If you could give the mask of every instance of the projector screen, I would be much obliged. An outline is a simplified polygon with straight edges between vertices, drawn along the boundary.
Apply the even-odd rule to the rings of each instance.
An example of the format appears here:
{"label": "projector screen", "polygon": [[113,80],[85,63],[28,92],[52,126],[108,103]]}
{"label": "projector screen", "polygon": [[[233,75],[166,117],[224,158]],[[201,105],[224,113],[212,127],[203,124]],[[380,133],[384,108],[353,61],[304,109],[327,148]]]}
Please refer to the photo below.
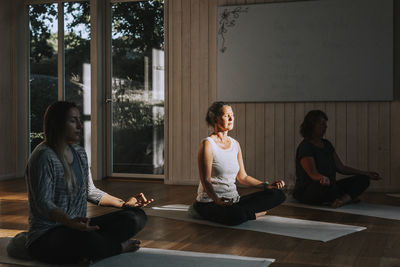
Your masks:
{"label": "projector screen", "polygon": [[355,101],[393,101],[393,0],[317,0],[313,1],[288,2],[218,7],[217,18],[218,39],[217,48],[217,100],[235,102]]}

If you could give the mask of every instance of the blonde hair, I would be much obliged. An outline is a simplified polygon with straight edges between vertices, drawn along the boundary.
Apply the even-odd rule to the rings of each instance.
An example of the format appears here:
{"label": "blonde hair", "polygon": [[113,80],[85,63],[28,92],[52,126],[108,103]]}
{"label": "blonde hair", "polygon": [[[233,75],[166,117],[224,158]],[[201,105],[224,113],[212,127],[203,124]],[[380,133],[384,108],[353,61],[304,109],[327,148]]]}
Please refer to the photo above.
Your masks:
{"label": "blonde hair", "polygon": [[206,117],[206,121],[209,126],[213,127],[216,122],[217,118],[223,114],[222,108],[225,106],[230,106],[229,104],[221,101],[215,101],[217,102],[213,102],[211,106],[208,108]]}

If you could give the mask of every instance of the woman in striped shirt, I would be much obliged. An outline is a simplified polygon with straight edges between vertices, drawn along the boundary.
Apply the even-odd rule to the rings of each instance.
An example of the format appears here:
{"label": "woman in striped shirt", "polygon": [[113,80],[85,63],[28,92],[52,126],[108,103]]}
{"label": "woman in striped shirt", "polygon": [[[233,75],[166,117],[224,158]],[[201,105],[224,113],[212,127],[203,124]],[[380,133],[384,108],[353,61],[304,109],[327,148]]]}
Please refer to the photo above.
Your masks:
{"label": "woman in striped shirt", "polygon": [[[76,144],[80,138],[82,127],[79,110],[74,103],[59,101],[48,107],[44,117],[44,128],[45,140],[35,148],[29,159],[26,170],[26,179],[28,191],[29,207],[29,230],[26,244],[29,252],[34,259],[50,263],[88,263],[124,252],[138,250],[140,242],[131,238],[145,226],[146,216],[142,208],[154,200],[147,200],[143,193],[130,198],[126,201],[110,195],[95,187],[91,177],[86,154],[83,148]],[[90,219],[86,217],[87,201],[102,206],[109,206],[123,209]]]}

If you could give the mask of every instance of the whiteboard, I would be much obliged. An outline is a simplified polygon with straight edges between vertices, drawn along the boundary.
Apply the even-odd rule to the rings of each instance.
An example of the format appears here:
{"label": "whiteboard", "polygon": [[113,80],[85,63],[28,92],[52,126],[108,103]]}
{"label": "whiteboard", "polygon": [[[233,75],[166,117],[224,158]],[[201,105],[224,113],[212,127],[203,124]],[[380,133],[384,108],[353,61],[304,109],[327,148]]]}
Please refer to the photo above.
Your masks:
{"label": "whiteboard", "polygon": [[217,31],[217,100],[233,102],[351,101],[393,101],[393,34],[393,0],[318,0],[312,1],[288,2],[218,7]]}

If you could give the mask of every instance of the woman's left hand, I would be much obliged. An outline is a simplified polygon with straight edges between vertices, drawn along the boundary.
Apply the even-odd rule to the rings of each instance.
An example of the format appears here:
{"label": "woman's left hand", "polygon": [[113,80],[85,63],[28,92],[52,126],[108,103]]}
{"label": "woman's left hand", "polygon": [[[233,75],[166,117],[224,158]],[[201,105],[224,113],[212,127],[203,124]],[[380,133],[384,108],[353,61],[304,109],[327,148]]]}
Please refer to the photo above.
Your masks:
{"label": "woman's left hand", "polygon": [[280,181],[274,181],[274,182],[267,185],[268,190],[269,189],[274,189],[272,188],[279,189],[280,189],[284,187],[285,186],[285,182],[282,180],[278,180]]}
{"label": "woman's left hand", "polygon": [[147,200],[147,199],[143,193],[138,194],[140,195],[134,196],[128,199],[129,200],[125,202],[124,206],[131,207],[144,207],[153,202],[154,200],[155,199],[151,199]]}

